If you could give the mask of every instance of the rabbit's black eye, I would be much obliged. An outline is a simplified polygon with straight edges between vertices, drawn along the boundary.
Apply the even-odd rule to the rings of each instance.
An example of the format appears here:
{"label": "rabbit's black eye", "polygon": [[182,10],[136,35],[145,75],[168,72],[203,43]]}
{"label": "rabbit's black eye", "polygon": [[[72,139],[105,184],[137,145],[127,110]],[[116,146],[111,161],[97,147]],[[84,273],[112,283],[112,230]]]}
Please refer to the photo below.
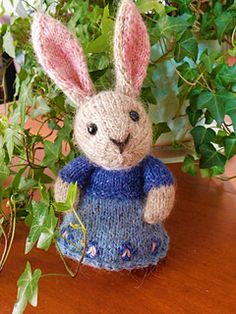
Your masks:
{"label": "rabbit's black eye", "polygon": [[138,112],[134,111],[130,111],[129,114],[131,119],[136,122],[139,121],[140,116],[139,116]]}
{"label": "rabbit's black eye", "polygon": [[97,129],[98,129],[96,124],[92,123],[91,123],[89,125],[88,123],[87,129],[88,131],[91,135],[95,135],[97,131]]}

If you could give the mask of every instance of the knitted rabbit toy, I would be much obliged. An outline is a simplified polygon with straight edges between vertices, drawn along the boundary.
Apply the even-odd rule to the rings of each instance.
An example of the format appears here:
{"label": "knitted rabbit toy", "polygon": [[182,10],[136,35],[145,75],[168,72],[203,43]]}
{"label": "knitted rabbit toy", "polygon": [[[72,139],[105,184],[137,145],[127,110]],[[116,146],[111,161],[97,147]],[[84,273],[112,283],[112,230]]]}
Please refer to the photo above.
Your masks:
{"label": "knitted rabbit toy", "polygon": [[[73,160],[61,170],[55,184],[55,201],[65,201],[70,182],[77,182],[78,188],[78,198],[77,211],[87,230],[87,244],[85,257],[82,263],[109,270],[116,270],[140,268],[155,265],[166,255],[168,248],[168,237],[161,223],[169,214],[173,206],[175,193],[173,178],[170,172],[162,162],[149,155],[152,136],[151,124],[145,111],[138,99],[141,86],[145,77],[150,55],[150,46],[146,27],[134,3],[130,0],[123,0],[120,5],[115,25],[114,46],[114,57],[116,81],[114,91],[105,91],[96,93],[88,72],[86,61],[80,44],[67,28],[49,16],[39,13],[35,15],[32,27],[32,36],[34,48],[39,61],[45,71],[62,90],[78,107],[74,122],[74,136],[84,154]],[[77,221],[72,212],[68,212],[64,217],[59,231],[65,236],[58,241],[61,252],[72,259],[79,260],[81,253],[70,242],[81,243],[82,237],[81,232],[72,227]]]}

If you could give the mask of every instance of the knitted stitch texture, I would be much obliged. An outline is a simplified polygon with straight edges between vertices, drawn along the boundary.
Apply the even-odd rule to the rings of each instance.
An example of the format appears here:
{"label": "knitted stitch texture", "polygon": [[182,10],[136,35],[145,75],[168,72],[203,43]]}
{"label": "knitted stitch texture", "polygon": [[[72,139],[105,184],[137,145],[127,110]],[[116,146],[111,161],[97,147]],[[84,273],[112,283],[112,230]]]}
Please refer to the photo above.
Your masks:
{"label": "knitted stitch texture", "polygon": [[[88,238],[86,253],[84,263],[103,268],[112,270],[129,269],[143,267],[157,263],[160,259],[164,257],[168,249],[168,237],[162,225],[158,224],[148,224],[143,221],[143,216],[145,200],[145,196],[155,188],[161,188],[163,196],[170,189],[172,189],[173,177],[166,167],[157,159],[149,155],[139,164],[127,170],[106,170],[89,162],[86,157],[78,157],[61,170],[59,176],[66,183],[77,182],[79,187],[82,191],[81,201],[78,206],[78,212],[86,227]],[[76,224],[76,219],[72,213],[65,217],[61,227],[61,232],[64,238],[59,240],[58,244],[63,254],[74,259],[80,260],[81,253],[65,239],[78,244],[82,241],[81,232],[71,227],[71,225]]]}
{"label": "knitted stitch texture", "polygon": [[[87,239],[86,254],[83,263],[89,265],[100,268],[117,271],[123,269],[130,270],[136,268],[146,267],[150,265],[155,265],[167,254],[169,239],[162,225],[158,224],[153,225],[144,222],[142,214],[144,205],[141,199],[124,200],[99,198],[88,196],[82,197],[79,206],[79,213],[82,220],[86,227],[87,233]],[[74,243],[79,243],[83,240],[81,232],[72,228],[70,224],[76,224],[77,222],[73,214],[67,214],[61,226],[60,231],[63,237]],[[78,261],[81,253],[77,250],[64,239],[60,239],[58,243],[61,251],[65,255]]]}
{"label": "knitted stitch texture", "polygon": [[39,62],[47,73],[73,102],[77,103],[94,93],[94,89],[93,84],[89,76],[86,61],[80,44],[74,36],[68,32],[67,28],[59,22],[54,20],[48,16],[38,12],[34,17],[32,28],[32,39],[34,48],[38,58]]}
{"label": "knitted stitch texture", "polygon": [[[84,263],[94,266],[112,270],[129,269],[144,267],[156,263],[165,256],[168,248],[168,237],[161,223],[169,214],[173,206],[175,193],[173,178],[168,169],[156,158],[149,156],[152,139],[152,128],[148,116],[139,100],[137,99],[145,76],[150,55],[150,46],[145,25],[135,5],[132,0],[122,0],[116,18],[114,39],[115,91],[104,91],[96,94],[88,70],[85,58],[79,41],[68,31],[66,27],[49,16],[39,13],[35,15],[32,27],[32,39],[37,58],[45,71],[50,77],[78,107],[74,122],[74,133],[75,139],[86,157],[80,157],[72,161],[61,170],[55,184],[55,201],[65,201],[70,182],[78,182],[77,200],[75,206],[87,230],[88,241]],[[60,230],[64,238],[57,241],[63,254],[74,259],[80,259],[80,254],[71,243],[80,244],[81,240],[81,232],[71,227],[76,221],[72,213],[67,213],[64,217]]]}
{"label": "knitted stitch texture", "polygon": [[159,188],[165,186],[173,185],[173,178],[170,172],[161,161],[154,157],[148,156],[140,163],[130,169],[122,170],[106,170],[91,163],[87,158],[83,156],[75,159],[63,168],[59,173],[59,175],[63,182],[72,183],[77,182],[79,189],[83,189],[84,193],[83,196],[91,196],[99,198],[108,198],[124,200],[129,199],[143,199],[148,192],[154,188]]}
{"label": "knitted stitch texture", "polygon": [[[103,91],[93,97],[82,105],[78,110],[75,117],[74,126],[74,132],[75,138],[84,154],[93,162],[107,169],[120,169],[129,168],[140,162],[150,151],[152,136],[152,131],[149,119],[144,109],[136,99],[116,92],[108,91]],[[88,132],[87,128],[90,123],[95,123],[97,127],[97,133],[93,136]],[[121,155],[119,148],[112,140],[122,143],[129,137],[129,139]],[[132,111],[138,112],[139,117],[139,121],[134,121],[129,117]]]}
{"label": "knitted stitch texture", "polygon": [[134,7],[133,1],[122,1],[120,7],[115,26],[114,49],[116,52],[115,59],[116,81],[116,91],[123,93],[130,96],[138,97],[143,80],[146,75],[147,67],[150,55],[150,44],[146,28],[138,11]]}

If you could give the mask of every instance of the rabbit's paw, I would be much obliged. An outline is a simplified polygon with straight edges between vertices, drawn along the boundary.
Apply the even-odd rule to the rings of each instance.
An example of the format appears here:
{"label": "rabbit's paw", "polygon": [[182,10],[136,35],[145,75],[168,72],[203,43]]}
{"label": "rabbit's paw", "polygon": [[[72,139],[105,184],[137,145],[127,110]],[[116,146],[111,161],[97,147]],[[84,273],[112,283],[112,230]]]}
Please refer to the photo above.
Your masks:
{"label": "rabbit's paw", "polygon": [[172,210],[175,198],[175,189],[173,185],[169,185],[171,186],[163,186],[159,188],[153,188],[153,189],[149,191],[146,202],[144,210],[144,221],[150,224],[153,224],[160,223],[165,219],[167,218],[171,211]]}

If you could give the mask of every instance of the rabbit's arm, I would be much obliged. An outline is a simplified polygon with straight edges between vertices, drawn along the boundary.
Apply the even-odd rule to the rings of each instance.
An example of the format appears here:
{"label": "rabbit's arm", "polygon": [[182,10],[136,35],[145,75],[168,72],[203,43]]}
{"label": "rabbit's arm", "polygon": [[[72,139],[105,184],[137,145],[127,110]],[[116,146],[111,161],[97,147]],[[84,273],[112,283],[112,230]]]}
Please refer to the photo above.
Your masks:
{"label": "rabbit's arm", "polygon": [[175,197],[175,193],[174,178],[169,170],[161,161],[154,157],[148,156],[144,161],[143,167],[144,181],[144,192],[146,195],[146,201],[144,209],[144,220],[148,223],[153,224],[158,223],[164,220],[168,216],[170,212],[173,207]]}
{"label": "rabbit's arm", "polygon": [[173,207],[175,198],[175,190],[174,185],[165,186],[167,185],[158,188],[154,188],[149,191],[147,197],[146,203],[144,209],[144,219],[146,223],[153,224],[159,223],[161,222],[168,217]]}
{"label": "rabbit's arm", "polygon": [[66,199],[69,186],[70,182],[74,183],[77,182],[78,189],[77,190],[77,195],[75,205],[75,207],[78,203],[80,194],[80,190],[82,189],[88,184],[90,176],[94,168],[92,164],[84,157],[81,156],[73,160],[63,168],[60,170],[59,175],[55,183],[54,188],[54,192],[55,200],[58,202],[64,202]]}

